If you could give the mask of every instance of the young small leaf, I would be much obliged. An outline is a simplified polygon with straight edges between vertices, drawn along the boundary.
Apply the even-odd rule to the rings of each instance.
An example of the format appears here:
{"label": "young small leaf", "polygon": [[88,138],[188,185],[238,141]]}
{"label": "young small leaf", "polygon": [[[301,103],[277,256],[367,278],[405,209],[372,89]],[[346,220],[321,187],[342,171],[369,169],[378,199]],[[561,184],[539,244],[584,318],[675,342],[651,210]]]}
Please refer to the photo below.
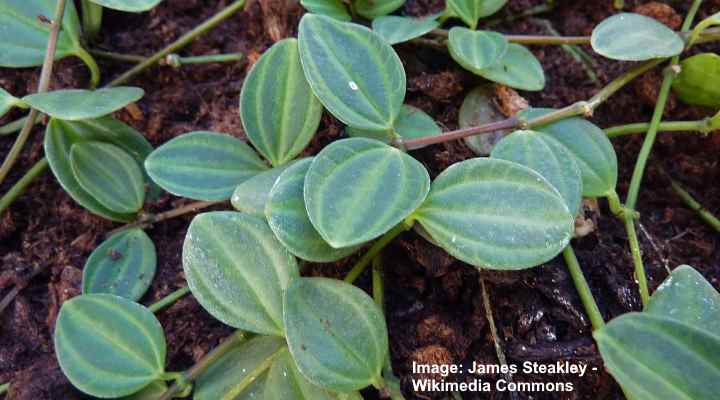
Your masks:
{"label": "young small leaf", "polygon": [[56,355],[62,370],[73,385],[82,391],[96,397],[111,398],[129,395],[137,392],[160,378],[164,371],[166,352],[166,344],[163,329],[153,313],[143,306],[124,298],[107,294],[89,294],[76,297],[63,303],[56,322],[54,340]]}
{"label": "young small leaf", "polygon": [[2,88],[0,86],[0,118],[8,111],[12,108],[21,105],[25,104],[19,99],[13,96]]}
{"label": "young small leaf", "polygon": [[277,42],[259,58],[245,80],[241,94],[240,107],[243,126],[249,139],[257,150],[275,166],[284,164],[296,157],[309,143],[318,127],[322,113],[322,106],[311,90],[305,78],[299,58],[297,40],[292,38]]}
{"label": "young small leaf", "polygon": [[355,247],[336,249],[330,246],[320,235],[310,222],[304,202],[303,192],[305,177],[313,158],[307,158],[297,162],[284,171],[278,178],[269,194],[265,213],[268,223],[278,239],[290,252],[302,259],[314,262],[331,262],[347,256],[356,251]]}
{"label": "young small leaf", "polygon": [[363,26],[357,24],[340,22],[326,16],[307,14],[301,20],[299,30],[299,47],[302,64],[306,77],[315,94],[328,111],[345,124],[356,128],[374,130],[390,130],[404,102],[406,83],[405,73],[401,61],[390,45],[375,33]]}
{"label": "young small leaf", "polygon": [[582,178],[580,170],[573,156],[565,146],[549,135],[533,131],[522,130],[514,132],[503,139],[492,149],[491,157],[511,161],[523,165],[539,173],[553,185],[563,197],[569,210],[572,215],[577,214],[582,198]]}
{"label": "young small leaf", "polygon": [[260,173],[254,176],[237,186],[231,198],[231,204],[238,211],[249,214],[264,217],[266,205],[268,201],[269,194],[279,176],[290,166],[295,162],[282,165]]}
{"label": "young small leaf", "polygon": [[475,29],[480,18],[489,16],[500,10],[508,0],[447,0],[446,4],[447,4],[448,13],[458,17],[472,29]]}
{"label": "young small leaf", "polygon": [[346,133],[352,137],[364,137],[378,140],[389,143],[398,138],[409,139],[437,135],[443,132],[433,119],[423,111],[415,107],[408,105],[403,105],[400,113],[396,119],[392,130],[386,131],[378,131],[366,130],[349,127],[346,128]]}
{"label": "young small leaf", "polygon": [[389,15],[376,18],[372,20],[372,30],[385,39],[388,44],[392,45],[404,42],[421,36],[440,26],[440,24],[436,19],[437,15],[434,15],[420,18]]}
{"label": "young small leaf", "polygon": [[[493,100],[494,89],[492,84],[477,87],[469,92],[463,101],[459,111],[458,121],[460,128],[466,128],[499,121],[506,118],[498,109]],[[471,136],[464,139],[465,143],[472,151],[478,155],[484,156],[489,155],[495,144],[508,134],[504,131],[497,131],[480,135]]]}
{"label": "young small leaf", "polygon": [[381,1],[375,0],[357,0],[352,3],[355,10],[359,15],[371,20],[378,17],[384,16],[394,11],[402,6],[405,2],[405,0],[385,0]]}
{"label": "young small leaf", "polygon": [[467,70],[477,74],[482,74],[484,69],[489,67],[498,62],[502,59],[508,50],[509,44],[506,38],[502,35],[496,32],[488,31],[476,31],[461,27],[454,27],[449,30],[448,49],[452,58]]}
{"label": "young small leaf", "polygon": [[438,244],[454,257],[480,268],[511,270],[529,268],[547,261],[556,256],[568,243],[574,230],[574,218],[558,191],[537,172],[516,163],[497,159],[475,158],[452,165],[436,178],[426,201],[415,213],[417,220]]}
{"label": "young small leaf", "polygon": [[144,179],[140,168],[135,159],[119,147],[109,143],[91,141],[72,145],[70,153],[70,164],[76,180],[85,191],[92,196],[101,204],[114,212],[126,214],[134,213],[142,208],[145,196]]}
{"label": "young small leaf", "polygon": [[172,194],[198,200],[219,200],[228,199],[239,184],[268,168],[252,149],[244,142],[231,136],[212,132],[199,131],[181,135],[167,142],[152,152],[145,162],[145,166],[153,181]]}
{"label": "young small leaf", "polygon": [[95,249],[88,259],[83,269],[82,288],[83,294],[104,293],[112,294],[136,301],[142,297],[150,286],[156,270],[156,251],[153,242],[143,230],[135,228],[119,232],[108,239]]}
{"label": "young small leaf", "polygon": [[[617,157],[610,141],[602,130],[585,119],[573,117],[532,129],[549,135],[565,146],[574,157],[581,171],[583,183],[583,196],[590,197],[606,196],[615,190],[617,179]],[[525,119],[531,119],[549,113],[552,109],[534,108],[521,111],[518,116]]]}
{"label": "young small leaf", "polygon": [[141,89],[134,87],[116,87],[94,90],[96,91],[73,89],[32,94],[22,98],[23,102],[36,109],[55,118],[72,121],[89,119],[101,117],[123,108],[128,104],[139,100],[145,92]]}
{"label": "young small leaf", "polygon": [[342,0],[301,0],[301,5],[311,13],[323,15],[333,18],[340,21],[350,21],[352,18]]}
{"label": "young small leaf", "polygon": [[91,0],[92,2],[104,7],[116,10],[128,12],[140,12],[147,11],[153,8],[163,0]]}
{"label": "young small leaf", "polygon": [[297,261],[277,240],[263,219],[235,212],[213,212],[197,215],[190,225],[183,247],[183,268],[191,291],[200,304],[217,319],[233,327],[261,334],[283,336],[282,309],[282,293],[291,281],[299,276]]}
{"label": "young small leaf", "polygon": [[505,55],[494,64],[480,70],[472,71],[477,74],[491,81],[503,84],[517,89],[531,91],[538,91],[543,89],[545,85],[545,76],[542,66],[535,56],[526,48],[518,44],[510,43]]}
{"label": "young small leaf", "polygon": [[381,370],[388,351],[388,339],[385,321],[382,312],[370,297],[360,289],[344,282],[325,278],[299,278],[291,283],[286,292],[283,300],[286,337],[290,351],[301,373],[310,381],[320,386],[340,392],[347,392],[363,388],[371,384],[378,383],[381,378]]}
{"label": "young small leaf", "polygon": [[304,198],[310,220],[325,241],[335,248],[344,248],[360,244],[381,236],[406,218],[424,201],[429,189],[429,176],[423,165],[402,151],[375,140],[362,138],[351,138],[333,142],[322,150],[314,159],[307,173],[304,185]]}
{"label": "young small leaf", "polygon": [[611,59],[626,61],[638,61],[675,56],[682,52],[684,45],[683,39],[665,25],[655,19],[638,14],[630,13],[620,13],[607,18],[594,28],[591,39],[591,45],[597,53]]}
{"label": "young small leaf", "polygon": [[720,107],[720,56],[713,53],[703,53],[692,56],[686,59],[681,62],[681,72],[673,81],[672,88],[681,100],[687,104],[711,107],[715,109]]}

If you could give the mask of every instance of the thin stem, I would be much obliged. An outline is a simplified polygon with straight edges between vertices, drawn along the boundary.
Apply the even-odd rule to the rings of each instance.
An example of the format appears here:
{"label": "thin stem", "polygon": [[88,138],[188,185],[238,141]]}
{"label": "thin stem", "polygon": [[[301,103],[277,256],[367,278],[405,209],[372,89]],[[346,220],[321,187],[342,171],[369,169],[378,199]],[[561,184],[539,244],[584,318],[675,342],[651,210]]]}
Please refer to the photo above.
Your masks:
{"label": "thin stem", "polygon": [[77,52],[74,54],[78,57],[84,62],[89,69],[91,75],[90,78],[90,88],[93,89],[97,87],[100,83],[101,75],[100,69],[97,63],[90,53],[88,53],[83,47],[78,47]]}
{"label": "thin stem", "polygon": [[[712,125],[712,118],[704,118],[706,119],[691,121],[683,121],[661,122],[658,126],[658,132],[695,132],[703,134],[708,134],[715,129]],[[647,122],[645,123],[636,123],[613,127],[605,129],[605,132],[609,138],[613,138],[632,134],[645,133],[649,130],[651,123]]]}
{"label": "thin stem", "polygon": [[716,217],[700,203],[692,197],[692,195],[688,192],[674,179],[670,178],[671,183],[671,187],[675,193],[679,196],[688,207],[694,211],[709,225],[718,232],[720,232],[720,220]]}
{"label": "thin stem", "polygon": [[82,14],[82,24],[85,38],[90,42],[95,41],[99,35],[102,25],[103,11],[103,7],[89,0],[81,0]]}
{"label": "thin stem", "polygon": [[383,267],[382,262],[382,254],[378,254],[372,261],[372,282],[373,298],[375,302],[381,310],[384,310],[384,284],[382,276],[382,271]]}
{"label": "thin stem", "polygon": [[176,290],[154,303],[149,306],[148,308],[151,312],[156,313],[172,304],[189,293],[190,291],[189,286],[185,286]]}
{"label": "thin stem", "polygon": [[106,236],[109,237],[121,231],[134,228],[146,228],[156,223],[198,211],[212,206],[226,203],[227,199],[220,201],[203,201],[193,202],[162,213],[146,215],[139,219],[138,221],[130,223],[110,231]]}
{"label": "thin stem", "polygon": [[140,63],[146,61],[148,57],[132,54],[125,54],[107,51],[95,49],[90,49],[89,52],[94,56],[101,58],[118,61],[136,63]]}
{"label": "thin stem", "polygon": [[11,189],[0,198],[0,214],[12,204],[14,200],[24,193],[27,188],[34,179],[45,171],[48,166],[48,162],[46,158],[42,158],[14,185],[10,188]]}
{"label": "thin stem", "polygon": [[413,222],[406,220],[397,225],[377,240],[352,268],[344,280],[349,283],[353,283],[362,273],[368,265],[381,251],[384,248],[396,237],[401,233],[406,231],[412,228]]}
{"label": "thin stem", "polygon": [[230,53],[226,54],[222,54],[199,56],[181,57],[176,54],[171,54],[166,57],[165,64],[175,68],[178,68],[183,65],[210,63],[236,62],[240,60],[244,57],[244,53]]}
{"label": "thin stem", "polygon": [[605,323],[581,268],[571,245],[567,245],[563,251],[563,256],[566,262],[569,271],[579,296],[592,325],[593,330],[597,330],[603,327]]}
{"label": "thin stem", "polygon": [[634,271],[635,279],[638,285],[641,299],[644,308],[649,301],[649,292],[647,280],[643,263],[641,251],[634,223],[634,219],[632,215],[628,213],[623,215],[623,219],[627,233],[629,242],[634,265]]}
{"label": "thin stem", "polygon": [[126,82],[155,64],[168,55],[175,52],[236,13],[243,7],[245,0],[237,0],[204,22],[185,34],[175,41],[136,66],[119,76],[107,85],[109,87],[117,86]]}
{"label": "thin stem", "polygon": [[[65,8],[66,0],[58,0],[57,3],[53,20],[51,21],[48,42],[43,63],[41,70],[39,84],[37,92],[39,93],[46,92],[49,86],[51,76],[53,68],[53,63],[59,32],[62,22]],[[0,184],[2,183],[19,156],[24,145],[28,139],[34,125],[36,119],[39,114],[37,110],[32,109],[20,133],[13,144],[4,161],[0,167]]]}
{"label": "thin stem", "polygon": [[7,135],[21,130],[24,125],[28,119],[28,115],[17,120],[11,122],[1,127],[0,128],[0,136]]}

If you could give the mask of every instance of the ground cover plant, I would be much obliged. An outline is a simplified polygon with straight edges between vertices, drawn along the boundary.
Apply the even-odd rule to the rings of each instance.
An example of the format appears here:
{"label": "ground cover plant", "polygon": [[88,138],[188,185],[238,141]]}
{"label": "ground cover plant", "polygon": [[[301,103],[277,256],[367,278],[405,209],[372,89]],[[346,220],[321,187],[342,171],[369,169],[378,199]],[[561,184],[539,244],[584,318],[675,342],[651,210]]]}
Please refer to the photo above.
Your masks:
{"label": "ground cover plant", "polygon": [[[655,2],[634,8],[622,2],[607,2],[602,16],[577,36],[561,36],[541,17],[575,7],[547,2],[531,7],[501,1],[449,0],[438,7],[424,1],[302,0],[299,4],[258,0],[225,2],[165,41],[166,46],[149,56],[113,52],[111,35],[142,12],[161,13],[174,1],[80,1],[80,15],[73,2],[0,0],[0,21],[11,39],[0,42],[0,66],[11,68],[41,66],[35,94],[9,87],[0,90],[4,162],[0,165],[3,280],[15,284],[0,302],[0,312],[14,303],[13,319],[5,311],[0,356],[15,360],[30,353],[48,355],[25,369],[0,367],[8,398],[150,398],[243,399],[481,398],[482,394],[423,390],[411,365],[573,360],[596,365],[593,384],[574,379],[579,398],[710,399],[720,390],[720,295],[716,289],[720,262],[717,172],[720,66],[716,42],[720,37],[720,15],[710,2],[690,1],[677,9]],[[38,178],[64,200],[61,232],[97,220],[68,246],[83,249],[69,258],[63,244],[48,237],[43,261],[26,265],[24,280],[18,271],[35,248],[17,224],[44,232],[48,211],[37,218],[27,205],[54,199],[33,200]],[[545,92],[562,77],[562,67],[543,54],[571,59],[589,91],[548,101]],[[656,203],[658,181],[673,195],[693,230],[663,232]],[[47,307],[47,332],[29,329],[23,335],[52,338],[25,351],[6,336],[31,323],[30,301]],[[222,45],[229,32],[216,33],[214,45],[195,45],[240,14],[262,22],[256,28],[240,27],[247,49]],[[680,166],[649,157],[666,136],[696,143],[702,151],[685,150]],[[167,98],[184,106],[163,114],[203,112],[215,123],[179,118],[172,132],[162,132],[155,117]],[[50,85],[53,75],[62,75],[68,55],[80,58],[90,71],[61,88]],[[203,94],[208,85],[183,83],[220,72],[226,76],[212,90],[231,100],[229,106]],[[50,298],[34,300],[20,290],[38,275],[49,281]],[[486,380],[561,382],[561,377],[516,374],[482,378]],[[693,195],[675,177],[695,168],[701,187]],[[696,251],[673,252],[671,242],[691,234]],[[186,98],[167,97],[167,82],[187,88]],[[600,119],[625,122],[614,127],[597,121],[606,108],[616,115]],[[549,28],[547,34],[528,33],[527,21]],[[628,122],[622,109],[640,110],[639,101],[647,104]],[[520,390],[507,398],[531,398],[536,392]],[[683,118],[668,119],[666,109],[684,110]],[[540,398],[564,398],[562,394],[540,390]],[[37,370],[55,377],[37,384]],[[456,382],[474,379],[462,374],[444,378]],[[627,93],[633,86],[645,99]],[[659,247],[653,236],[667,237]],[[23,222],[22,206],[32,222]]]}

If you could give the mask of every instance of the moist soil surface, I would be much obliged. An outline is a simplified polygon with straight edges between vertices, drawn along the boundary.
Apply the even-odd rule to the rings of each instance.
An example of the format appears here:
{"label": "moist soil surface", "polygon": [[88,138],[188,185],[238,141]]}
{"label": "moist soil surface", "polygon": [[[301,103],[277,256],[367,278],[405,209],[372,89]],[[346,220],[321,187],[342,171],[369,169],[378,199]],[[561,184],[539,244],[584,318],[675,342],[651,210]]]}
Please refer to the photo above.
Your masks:
{"label": "moist soil surface", "polygon": [[[515,374],[513,381],[573,382],[573,393],[489,393],[463,394],[462,399],[622,399],[622,394],[611,376],[605,371],[591,336],[590,325],[561,258],[525,271],[504,273],[479,270],[456,260],[410,231],[397,238],[385,251],[386,310],[393,367],[408,399],[438,399],[447,395],[413,392],[411,363],[495,364],[497,357],[482,298],[480,280],[485,280],[502,349],[510,363],[571,361],[589,364],[585,377]],[[90,253],[116,225],[86,212],[65,193],[48,170],[0,218],[0,295],[22,288],[0,317],[0,382],[12,381],[8,399],[84,399],[63,376],[54,355],[52,333],[60,304],[79,293],[82,268]],[[244,137],[238,110],[239,92],[247,71],[260,54],[280,38],[295,35],[302,9],[296,5],[284,7],[282,1],[256,1],[181,51],[181,55],[244,52],[245,60],[236,63],[154,68],[128,83],[145,89],[146,95],[136,106],[116,113],[118,118],[140,130],[155,145],[192,130],[211,130]],[[701,136],[693,133],[660,134],[650,159],[637,206],[641,214],[639,234],[651,290],[661,283],[670,269],[682,264],[694,265],[716,288],[720,287],[720,235],[705,225],[672,191],[663,169],[685,186],[708,210],[720,214],[720,135]],[[588,205],[586,216],[596,228],[573,244],[605,319],[641,309],[627,239],[622,224],[609,213],[604,199]],[[148,14],[106,13],[101,38],[94,48],[121,53],[150,55],[223,8],[230,1],[166,0]],[[483,81],[458,67],[443,50],[411,44],[396,46],[408,75],[407,102],[428,112],[447,130],[457,128],[458,111],[465,94]],[[588,65],[598,79],[591,79],[585,67],[560,46],[530,46],[546,71],[547,85],[542,92],[519,92],[532,106],[560,107],[589,97],[630,65],[603,59],[582,47],[593,59]],[[545,2],[537,0],[513,0],[488,22],[497,31],[518,34],[550,34],[549,27],[562,35],[589,35],[594,25],[615,12],[610,1],[561,1],[548,13],[512,18]],[[233,331],[211,318],[190,295],[158,314],[168,341],[168,370],[185,370]],[[142,302],[148,305],[184,285],[180,249],[192,215],[159,223],[147,230],[159,252],[157,275]],[[658,69],[629,85],[598,109],[591,121],[602,127],[649,121],[662,74]],[[451,164],[474,156],[462,142],[449,142],[413,152],[434,177]],[[623,199],[643,136],[636,135],[613,139],[620,166],[618,191]],[[56,63],[51,89],[86,87],[89,77],[83,64],[75,58]],[[0,69],[0,86],[17,96],[36,91],[38,69]],[[10,176],[0,188],[2,194],[42,155],[43,128],[37,126]],[[627,8],[644,10],[676,29],[691,1],[667,2],[672,9],[641,1],[627,1]],[[343,134],[342,125],[327,113],[306,155],[313,154]],[[303,275],[343,277],[357,257],[334,264],[305,264]],[[664,117],[668,120],[699,119],[711,111],[688,107],[671,97]],[[408,0],[400,14],[426,15],[443,9],[442,0]],[[161,212],[188,202],[166,194],[145,209],[149,212]],[[132,66],[126,63],[99,59],[105,82]],[[707,0],[698,17],[706,17],[720,7],[718,0]],[[0,137],[0,155],[5,156],[15,136]],[[371,288],[367,271],[357,282],[364,289]],[[22,116],[16,110],[0,121],[4,123]],[[491,383],[504,376],[488,375],[481,378]],[[362,394],[376,400],[379,394],[369,389]],[[458,375],[453,380],[471,380],[472,376]],[[717,51],[718,47],[703,46],[701,50]]]}

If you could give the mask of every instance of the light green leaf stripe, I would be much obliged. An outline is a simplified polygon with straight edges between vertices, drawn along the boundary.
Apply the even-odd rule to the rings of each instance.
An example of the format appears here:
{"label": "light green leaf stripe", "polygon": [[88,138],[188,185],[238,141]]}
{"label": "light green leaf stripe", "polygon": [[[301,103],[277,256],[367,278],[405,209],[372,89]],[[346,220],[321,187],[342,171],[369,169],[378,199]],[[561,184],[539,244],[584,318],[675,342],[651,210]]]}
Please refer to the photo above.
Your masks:
{"label": "light green leaf stripe", "polygon": [[527,167],[539,173],[560,192],[571,214],[576,216],[582,199],[582,175],[574,157],[564,145],[549,135],[527,130],[520,130],[512,133],[496,144],[492,151],[491,157],[514,162]]}
{"label": "light green leaf stripe", "polygon": [[24,103],[19,99],[13,96],[4,89],[0,87],[0,118],[12,108],[18,106],[24,106]]}
{"label": "light green leaf stripe", "polygon": [[149,287],[155,274],[157,261],[155,247],[152,241],[142,229],[130,229],[118,233],[106,240],[92,252],[83,269],[82,288],[83,294],[104,293],[117,295],[137,302],[145,293]]}
{"label": "light green leaf stripe", "polygon": [[408,41],[415,38],[420,37],[441,25],[436,19],[437,15],[420,18],[395,16],[391,15],[387,16],[383,16],[373,19],[372,24],[372,30],[382,37],[388,44],[392,45]]}
{"label": "light green leaf stripe", "polygon": [[357,24],[340,22],[326,16],[307,14],[301,20],[299,28],[299,46],[301,61],[305,75],[313,91],[328,111],[345,124],[356,128],[375,130],[389,130],[400,111],[405,96],[406,84],[405,74],[401,61],[392,48],[379,36],[365,27]]}
{"label": "light green leaf stripe", "polygon": [[511,162],[497,159],[475,158],[452,165],[436,178],[426,201],[415,213],[417,220],[438,244],[453,256],[476,267],[501,270],[515,270],[533,267],[554,258],[568,243],[574,230],[574,218],[558,191],[538,173],[524,166]]}
{"label": "light green leaf stripe", "polygon": [[278,239],[291,253],[304,260],[315,262],[331,262],[345,257],[356,251],[356,247],[337,249],[331,247],[320,235],[310,222],[305,205],[303,194],[304,183],[306,174],[312,162],[312,158],[306,158],[295,163],[280,175],[269,194],[265,214],[269,225]]}
{"label": "light green leaf stripe", "polygon": [[607,369],[624,389],[636,400],[676,399],[689,400],[713,399],[720,391],[720,338],[716,332],[710,333],[690,326],[678,321],[645,313],[633,313],[625,314],[612,320],[603,328],[593,333]]}
{"label": "light green leaf stripe", "polygon": [[265,210],[270,192],[278,178],[286,169],[295,163],[293,162],[276,167],[258,174],[254,176],[237,186],[231,198],[231,203],[234,208],[241,212],[261,217],[265,217]]}
{"label": "light green leaf stripe", "polygon": [[356,0],[353,4],[354,9],[359,15],[368,19],[372,19],[386,15],[400,8],[405,2],[405,0],[384,0],[380,1],[376,0]]}
{"label": "light green leaf stripe", "polygon": [[720,108],[720,56],[714,53],[703,53],[692,56],[686,59],[681,62],[681,72],[673,81],[672,88],[676,95],[684,102],[688,104],[716,108]]}
{"label": "light green leaf stripe", "polygon": [[358,245],[381,236],[406,218],[424,201],[429,189],[429,176],[423,165],[402,151],[375,140],[362,138],[351,138],[334,142],[322,150],[314,159],[306,176],[304,190],[305,203],[310,220],[325,241],[335,248],[343,248]]}
{"label": "light green leaf stripe", "polygon": [[261,334],[284,336],[282,318],[282,293],[291,281],[299,276],[297,261],[277,240],[263,219],[235,212],[212,212],[197,215],[190,225],[183,247],[183,268],[191,291],[202,307],[219,320],[233,327]]}
{"label": "light green leaf stripe", "polygon": [[503,35],[496,32],[488,31],[476,31],[461,27],[454,27],[449,30],[448,49],[452,58],[467,70],[477,74],[483,74],[482,70],[491,66],[503,58],[508,50],[509,43]]}
{"label": "light green leaf stripe", "polygon": [[114,212],[123,213],[135,213],[142,208],[145,196],[145,188],[142,172],[136,161],[122,149],[112,144],[100,142],[84,142],[72,145],[70,153],[70,164],[74,175],[81,187],[103,205]]}
{"label": "light green leaf stripe", "polygon": [[198,200],[222,200],[230,198],[236,186],[268,168],[247,144],[232,136],[206,131],[199,131],[181,135],[167,142],[152,152],[145,162],[145,166],[153,181],[172,194]]}
{"label": "light green leaf stripe", "polygon": [[657,20],[643,15],[632,13],[620,13],[607,18],[594,28],[591,38],[591,44],[595,52],[610,59],[628,61],[638,61],[675,56],[681,53],[684,47],[684,42],[675,32]]}
{"label": "light green leaf stripe", "polygon": [[457,16],[465,22],[471,29],[475,29],[480,18],[492,15],[501,9],[508,0],[447,0],[446,3],[449,15]]}
{"label": "light green leaf stripe", "polygon": [[245,80],[241,94],[240,108],[243,126],[249,139],[257,150],[275,166],[285,164],[301,153],[310,141],[318,128],[322,112],[322,105],[312,92],[303,72],[298,53],[297,39],[286,39],[276,43],[259,58]]}
{"label": "light green leaf stripe", "polygon": [[350,21],[352,18],[347,9],[341,0],[301,0],[301,5],[311,13],[319,14],[334,18],[340,21]]}
{"label": "light green leaf stripe", "polygon": [[473,71],[477,74],[491,81],[509,86],[517,89],[531,91],[538,91],[543,89],[545,85],[545,76],[542,66],[535,56],[526,48],[518,44],[510,43],[508,47],[507,51],[503,57],[494,64],[481,70]]}
{"label": "light green leaf stripe", "polygon": [[153,8],[163,0],[91,0],[91,1],[104,7],[121,11],[130,12],[140,12],[147,11]]}
{"label": "light green leaf stripe", "polygon": [[89,294],[76,297],[63,303],[56,323],[54,339],[56,355],[63,372],[74,386],[86,393],[101,398],[114,398],[128,395],[136,392],[159,378],[164,371],[166,352],[166,344],[162,327],[154,315],[145,307],[125,298],[107,294]]}
{"label": "light green leaf stripe", "polygon": [[382,367],[388,351],[388,340],[386,324],[382,312],[370,297],[359,288],[341,281],[324,278],[300,278],[292,282],[285,294],[284,301],[286,336],[290,351],[300,372],[311,382],[323,387],[340,392],[348,392],[361,389],[371,384],[379,382]]}
{"label": "light green leaf stripe", "polygon": [[112,113],[141,98],[144,93],[143,89],[132,87],[116,87],[95,90],[95,91],[75,89],[61,90],[29,95],[22,98],[23,102],[40,111],[53,117],[64,120],[73,121],[97,118]]}

